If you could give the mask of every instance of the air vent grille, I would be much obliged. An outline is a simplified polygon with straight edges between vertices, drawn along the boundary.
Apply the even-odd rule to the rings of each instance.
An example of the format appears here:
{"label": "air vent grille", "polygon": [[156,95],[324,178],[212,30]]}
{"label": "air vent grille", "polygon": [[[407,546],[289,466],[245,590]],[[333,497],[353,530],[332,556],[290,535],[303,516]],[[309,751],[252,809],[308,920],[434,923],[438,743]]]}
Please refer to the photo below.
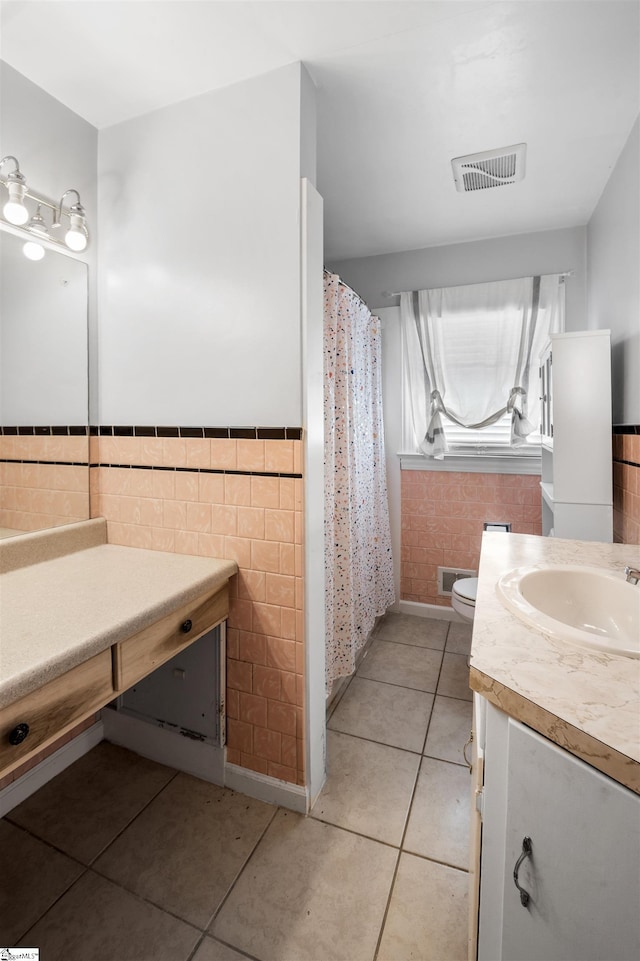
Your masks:
{"label": "air vent grille", "polygon": [[507,185],[520,180],[524,177],[526,144],[522,144],[455,158],[452,161],[455,183],[459,192],[469,192]]}

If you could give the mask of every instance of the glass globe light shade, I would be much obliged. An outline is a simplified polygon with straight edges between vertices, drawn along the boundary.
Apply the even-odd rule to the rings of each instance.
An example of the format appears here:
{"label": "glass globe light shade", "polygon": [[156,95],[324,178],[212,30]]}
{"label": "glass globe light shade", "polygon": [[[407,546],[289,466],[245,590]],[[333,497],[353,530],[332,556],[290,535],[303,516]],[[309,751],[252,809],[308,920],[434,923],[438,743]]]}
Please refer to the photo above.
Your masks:
{"label": "glass globe light shade", "polygon": [[23,254],[29,259],[33,261],[38,261],[43,259],[45,255],[45,251],[42,245],[32,241],[27,241],[23,247]]}
{"label": "glass globe light shade", "polygon": [[65,244],[72,250],[76,252],[82,251],[86,248],[88,240],[85,224],[84,216],[72,213],[70,216],[70,226],[65,236]]}

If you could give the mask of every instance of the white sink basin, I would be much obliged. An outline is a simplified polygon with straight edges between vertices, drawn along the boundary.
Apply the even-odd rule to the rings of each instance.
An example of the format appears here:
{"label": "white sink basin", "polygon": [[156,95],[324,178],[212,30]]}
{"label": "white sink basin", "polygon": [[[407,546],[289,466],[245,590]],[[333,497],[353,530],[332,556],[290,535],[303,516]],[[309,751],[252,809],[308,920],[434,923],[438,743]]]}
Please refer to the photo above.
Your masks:
{"label": "white sink basin", "polygon": [[640,659],[640,586],[627,583],[623,574],[594,567],[566,565],[541,565],[516,569],[503,575],[497,583],[497,593],[507,608],[528,624],[559,640],[570,642],[611,653]]}

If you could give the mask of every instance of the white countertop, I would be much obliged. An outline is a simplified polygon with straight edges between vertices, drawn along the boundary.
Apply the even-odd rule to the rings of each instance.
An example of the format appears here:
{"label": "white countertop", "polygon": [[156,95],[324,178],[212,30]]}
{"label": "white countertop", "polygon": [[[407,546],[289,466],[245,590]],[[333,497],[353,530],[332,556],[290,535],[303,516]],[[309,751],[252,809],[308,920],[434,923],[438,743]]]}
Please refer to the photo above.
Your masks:
{"label": "white countertop", "polygon": [[186,603],[225,584],[237,571],[236,562],[103,544],[0,574],[0,707],[6,706],[116,643],[129,637]]}
{"label": "white countertop", "polygon": [[627,564],[640,567],[640,546],[564,540],[517,534],[485,533],[483,537],[471,658],[471,687],[506,712],[640,794],[640,660],[585,649],[550,639],[540,631],[528,626],[507,610],[496,593],[496,584],[500,576],[511,569],[543,563],[581,564],[621,571]]}

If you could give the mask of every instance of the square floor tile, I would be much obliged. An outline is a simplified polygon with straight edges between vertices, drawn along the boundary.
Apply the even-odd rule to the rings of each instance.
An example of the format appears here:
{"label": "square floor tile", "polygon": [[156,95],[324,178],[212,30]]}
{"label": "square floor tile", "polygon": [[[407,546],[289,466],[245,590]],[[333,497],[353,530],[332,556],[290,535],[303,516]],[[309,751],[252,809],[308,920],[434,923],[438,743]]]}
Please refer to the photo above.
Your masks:
{"label": "square floor tile", "polygon": [[103,742],[54,778],[7,815],[8,819],[86,864],[90,864],[145,806],[176,775],[174,770],[107,742]]}
{"label": "square floor tile", "polygon": [[76,862],[3,819],[0,823],[0,862],[2,866],[0,876],[0,944],[7,946],[15,945],[22,936],[71,885],[85,869]]}
{"label": "square floor tile", "polygon": [[220,942],[206,935],[201,944],[193,957],[193,961],[246,961],[247,956]]}
{"label": "square floor tile", "polygon": [[378,954],[378,961],[467,961],[468,909],[468,874],[453,868],[404,853],[401,856]]}
{"label": "square floor tile", "polygon": [[470,778],[468,769],[455,764],[424,757],[422,763],[403,845],[403,849],[466,870],[469,863],[470,790]]}
{"label": "square floor tile", "polygon": [[[465,745],[469,739],[472,726],[473,705],[470,701],[436,695],[427,738],[424,754],[432,757],[467,765],[463,752]],[[471,757],[469,749],[467,756]]]}
{"label": "square floor tile", "polygon": [[274,807],[190,776],[180,773],[95,863],[95,869],[130,890],[202,929],[206,926],[275,812]]}
{"label": "square floor tile", "polygon": [[444,649],[449,621],[422,617],[407,614],[390,612],[384,616],[376,632],[376,637],[383,639],[401,643],[440,650]]}
{"label": "square floor tile", "polygon": [[398,854],[395,849],[310,818],[279,810],[210,928],[213,935],[264,961],[373,961]]}
{"label": "square floor tile", "polygon": [[312,810],[312,817],[393,845],[400,845],[420,762],[418,755],[351,736],[330,731],[327,739],[328,774],[326,782]]}
{"label": "square floor tile", "polygon": [[457,654],[445,653],[437,689],[437,694],[472,701],[472,692],[469,687],[469,669],[467,657]]}
{"label": "square floor tile", "polygon": [[420,691],[404,689],[397,686],[355,676],[334,712],[328,725],[330,729],[365,738],[407,750],[421,752],[423,748],[434,695]]}
{"label": "square floor tile", "polygon": [[89,870],[22,939],[22,946],[39,946],[42,961],[155,961],[187,961],[200,937],[199,931],[120,888]]}
{"label": "square floor tile", "polygon": [[443,655],[441,651],[402,644],[392,643],[376,637],[358,669],[357,676],[429,692],[435,692]]}
{"label": "square floor tile", "polygon": [[446,643],[446,651],[450,653],[454,653],[468,656],[470,654],[472,638],[472,632],[473,624],[470,622],[463,622],[451,621]]}

